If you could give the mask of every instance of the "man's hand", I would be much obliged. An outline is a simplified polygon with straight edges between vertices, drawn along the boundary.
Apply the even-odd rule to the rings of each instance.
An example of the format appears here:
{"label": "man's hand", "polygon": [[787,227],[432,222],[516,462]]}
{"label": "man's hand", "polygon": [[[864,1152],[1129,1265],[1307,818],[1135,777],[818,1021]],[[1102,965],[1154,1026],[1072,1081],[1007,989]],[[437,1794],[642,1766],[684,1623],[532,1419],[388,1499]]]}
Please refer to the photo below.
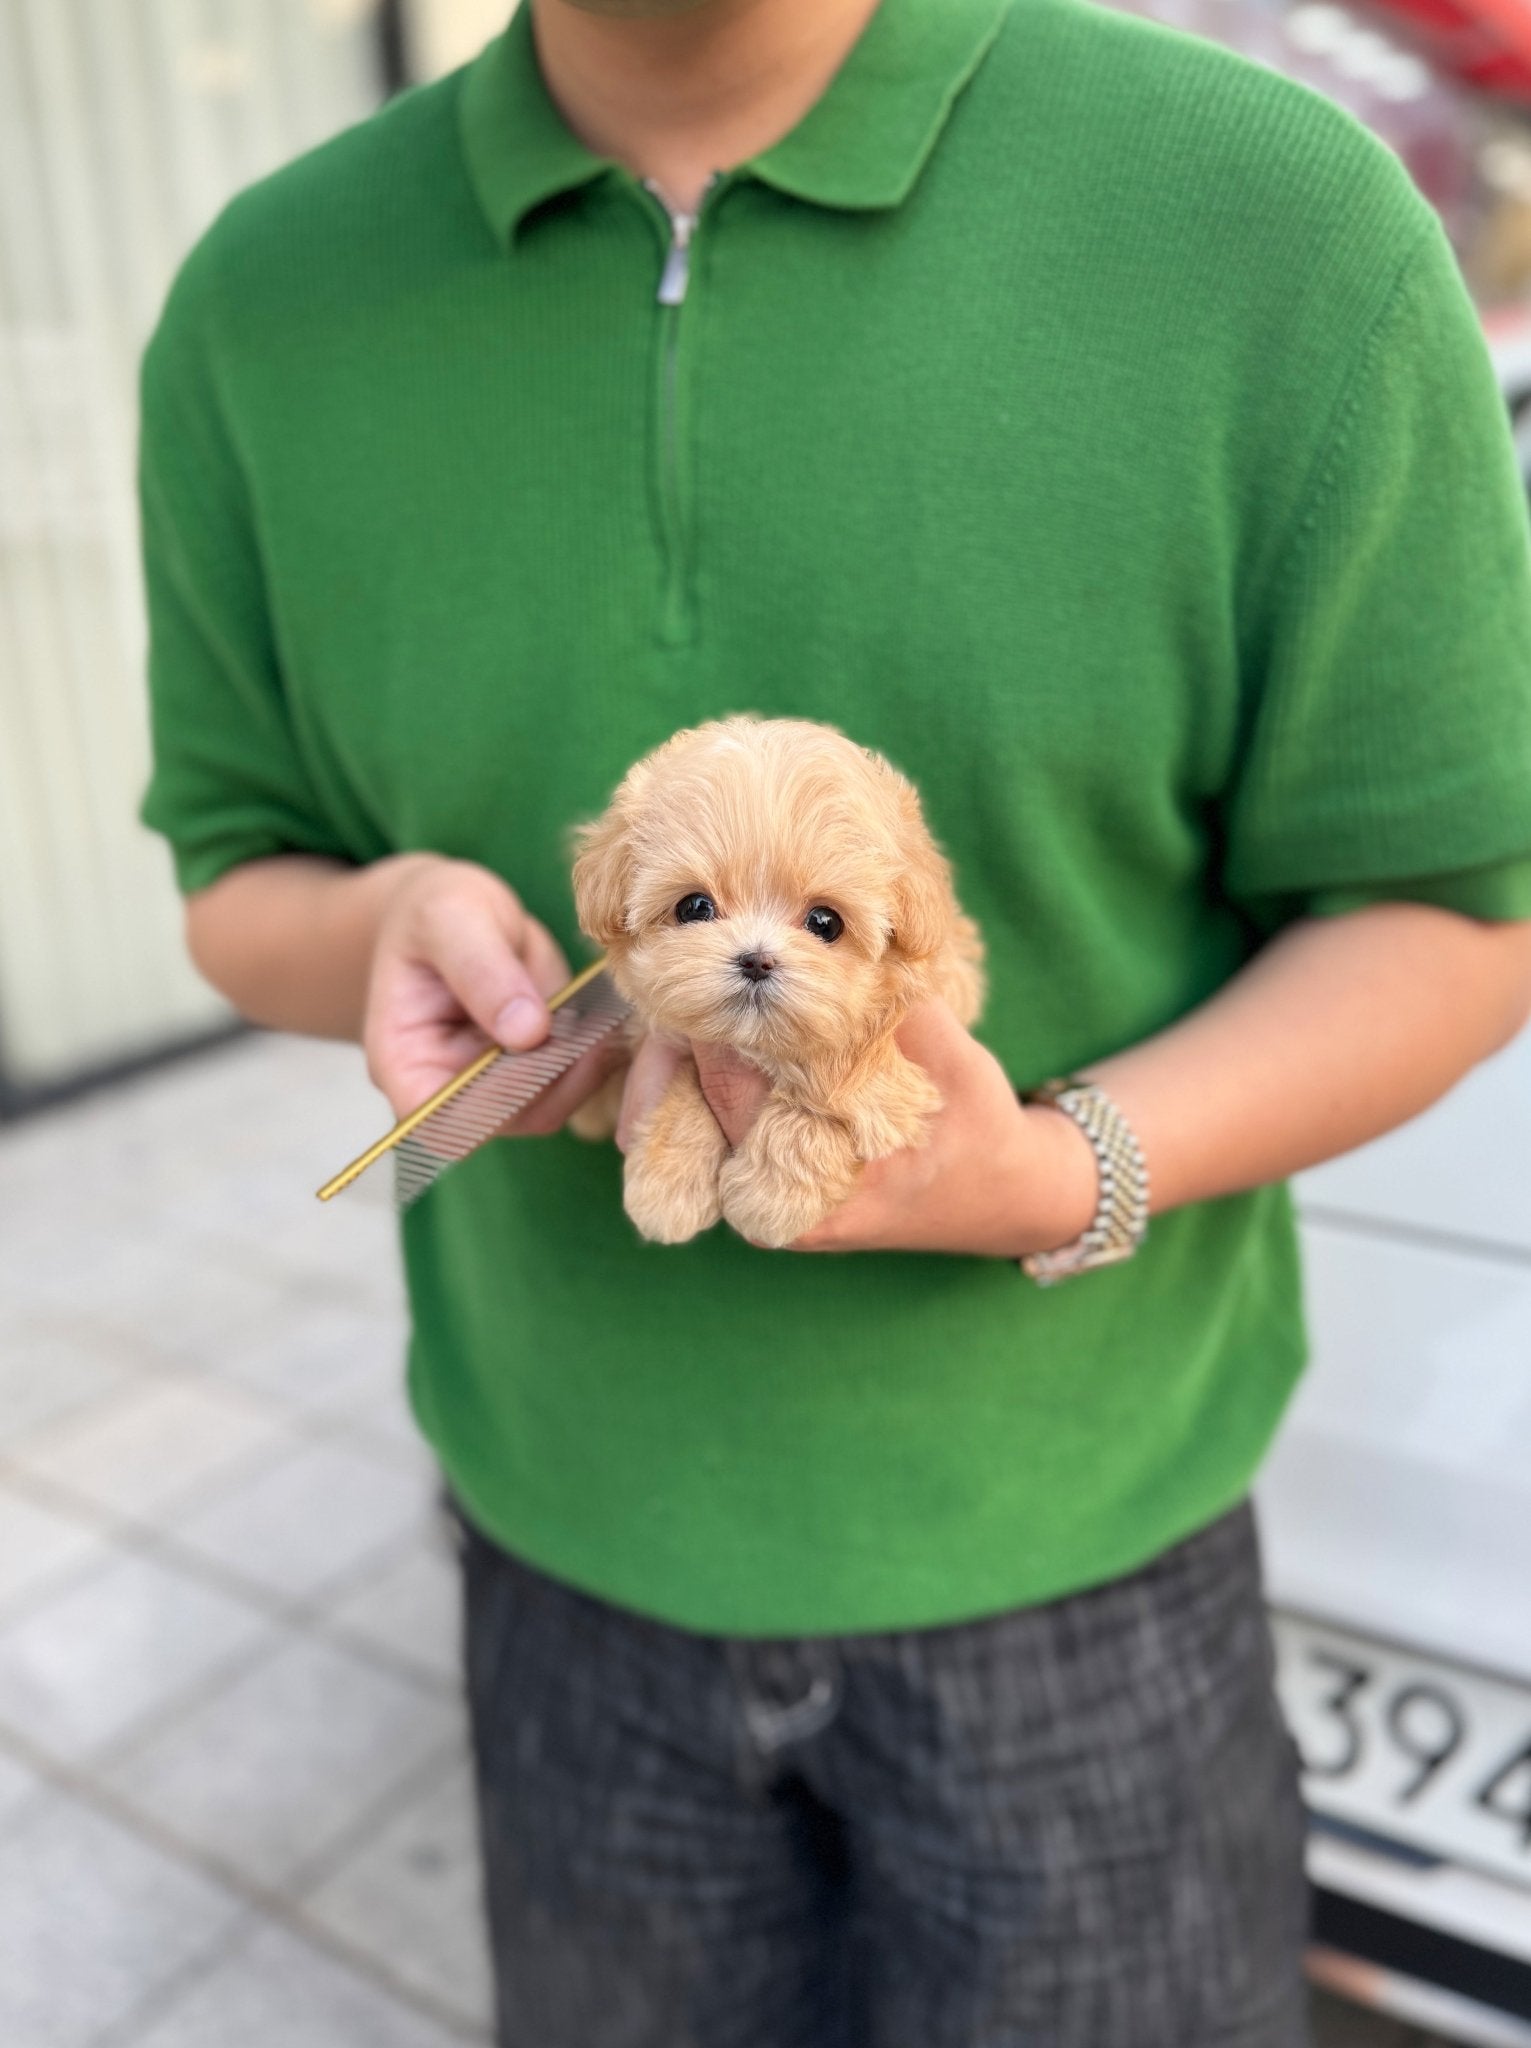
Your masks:
{"label": "man's hand", "polygon": [[[1489,922],[1402,900],[1287,926],[1207,1002],[1155,1035],[1079,1070],[1105,1087],[1135,1130],[1149,1164],[1154,1213],[1275,1182],[1371,1140],[1417,1114],[1526,1027],[1531,1006],[1531,921]],[[528,1048],[550,1028],[544,997],[567,976],[557,944],[493,873],[432,854],[403,853],[361,867],[292,852],[241,864],[187,900],[187,940],[197,968],[245,1016],[270,1028],[367,1043],[370,1069],[398,1113],[407,1113],[488,1043]],[[1078,1127],[1055,1108],[1021,1109],[996,1063],[938,1003],[912,1014],[897,1036],[905,1053],[930,1070],[947,1101],[925,1145],[869,1167],[854,1198],[800,1244],[808,1249],[891,1247],[1017,1254],[1067,1243],[1091,1220],[1095,1163]],[[741,1140],[767,1088],[763,1077],[714,1049],[698,1048],[704,1091],[731,1144]],[[580,1062],[510,1129],[527,1134],[556,1129],[623,1055],[611,1040]],[[627,1086],[619,1144],[661,1093],[678,1054],[653,1041],[641,1049]]]}
{"label": "man's hand", "polygon": [[[378,926],[368,983],[362,1037],[370,1076],[387,1097],[397,1117],[409,1113],[492,1043],[513,1051],[529,1049],[547,1037],[552,1019],[544,1001],[571,977],[558,943],[504,882],[483,867],[435,857],[408,868],[385,901]],[[601,1084],[623,1052],[614,1036],[584,1056],[527,1109],[503,1126],[500,1135],[539,1135],[559,1130],[575,1108]]]}
{"label": "man's hand", "polygon": [[[805,1251],[920,1250],[1011,1258],[1071,1242],[1092,1220],[1098,1194],[1094,1154],[1073,1121],[1055,1109],[1022,1107],[998,1062],[964,1029],[946,1003],[932,999],[912,1011],[895,1035],[902,1052],[929,1072],[945,1099],[924,1144],[868,1164],[851,1199],[789,1249]],[[767,1077],[727,1049],[698,1045],[691,1048],[709,1105],[732,1146],[742,1143],[770,1088]],[[627,1084],[617,1142],[625,1149],[633,1131],[661,1094],[683,1052],[650,1039],[640,1050]]]}
{"label": "man's hand", "polygon": [[[570,977],[558,943],[504,882],[486,868],[427,852],[409,852],[356,867],[321,856],[287,853],[244,863],[187,899],[188,948],[202,975],[249,1019],[266,1027],[363,1043],[371,1076],[399,1117],[415,1108],[491,1044],[522,1051],[543,1041],[552,1022],[544,1000]],[[615,1034],[572,1067],[536,1104],[504,1127],[504,1135],[532,1135],[556,1130],[624,1055]]]}

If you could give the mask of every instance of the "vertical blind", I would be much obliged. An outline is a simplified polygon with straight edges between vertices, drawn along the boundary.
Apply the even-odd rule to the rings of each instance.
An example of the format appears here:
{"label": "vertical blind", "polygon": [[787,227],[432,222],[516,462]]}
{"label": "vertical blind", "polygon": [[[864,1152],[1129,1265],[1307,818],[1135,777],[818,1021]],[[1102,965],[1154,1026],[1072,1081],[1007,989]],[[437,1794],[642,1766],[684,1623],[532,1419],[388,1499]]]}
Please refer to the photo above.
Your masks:
{"label": "vertical blind", "polygon": [[374,0],[0,0],[0,1080],[22,1094],[197,1033],[227,1014],[186,963],[167,850],[135,821],[148,766],[143,614],[134,487],[137,361],[179,257],[233,191],[373,108],[380,94]]}

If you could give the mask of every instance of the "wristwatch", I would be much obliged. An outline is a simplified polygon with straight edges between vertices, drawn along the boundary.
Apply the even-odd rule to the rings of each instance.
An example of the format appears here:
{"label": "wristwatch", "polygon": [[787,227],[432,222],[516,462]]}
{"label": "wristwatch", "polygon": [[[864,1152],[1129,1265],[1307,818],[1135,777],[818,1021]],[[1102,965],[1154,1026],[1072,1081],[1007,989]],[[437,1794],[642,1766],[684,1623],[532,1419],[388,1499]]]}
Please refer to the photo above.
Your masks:
{"label": "wristwatch", "polygon": [[1050,1079],[1037,1088],[1018,1092],[1022,1104],[1047,1104],[1057,1107],[1078,1124],[1094,1150],[1099,1170],[1099,1197],[1095,1217],[1083,1233],[1070,1245],[1022,1257],[1017,1263],[1030,1278],[1044,1287],[1070,1276],[1125,1260],[1135,1252],[1146,1234],[1149,1208],[1148,1169],[1135,1134],[1111,1098],[1096,1083],[1071,1075]]}

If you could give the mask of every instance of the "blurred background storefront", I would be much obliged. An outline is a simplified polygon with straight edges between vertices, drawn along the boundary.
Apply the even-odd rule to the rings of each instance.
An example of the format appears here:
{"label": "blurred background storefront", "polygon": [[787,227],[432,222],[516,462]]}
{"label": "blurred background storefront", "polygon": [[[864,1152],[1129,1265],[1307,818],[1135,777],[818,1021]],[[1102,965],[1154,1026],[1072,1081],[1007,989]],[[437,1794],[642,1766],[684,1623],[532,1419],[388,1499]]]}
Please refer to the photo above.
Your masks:
{"label": "blurred background storefront", "polygon": [[148,766],[142,673],[145,641],[133,487],[137,359],[179,258],[232,192],[375,107],[385,94],[463,62],[505,20],[502,0],[0,0],[0,877],[0,1115],[26,1109],[70,1086],[228,1027],[228,1013],[188,966],[164,851],[133,818]]}

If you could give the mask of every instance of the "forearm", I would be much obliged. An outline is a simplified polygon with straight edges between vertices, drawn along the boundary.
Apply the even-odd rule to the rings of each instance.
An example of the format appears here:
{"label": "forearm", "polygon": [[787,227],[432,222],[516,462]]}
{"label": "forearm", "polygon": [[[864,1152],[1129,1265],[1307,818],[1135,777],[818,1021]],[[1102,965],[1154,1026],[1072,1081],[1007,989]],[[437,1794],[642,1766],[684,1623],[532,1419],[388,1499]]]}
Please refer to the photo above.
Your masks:
{"label": "forearm", "polygon": [[369,975],[382,908],[407,868],[437,858],[431,855],[400,855],[358,868],[306,854],[286,854],[242,864],[187,900],[186,917],[187,946],[201,974],[249,1020],[271,1028],[322,1037],[361,1039]]}
{"label": "forearm", "polygon": [[[291,1032],[360,1042],[369,1073],[399,1115],[417,1106],[491,1043],[520,1051],[540,1042],[551,1025],[545,998],[569,978],[568,964],[556,941],[503,879],[485,867],[431,853],[410,853],[355,868],[303,854],[284,855],[242,865],[187,901],[187,941],[201,973],[253,1022]],[[553,1131],[604,1078],[614,1047],[608,1044],[581,1058],[536,1104],[505,1128],[518,1134]]]}
{"label": "forearm", "polygon": [[1275,1181],[1357,1147],[1417,1115],[1516,1033],[1531,1007],[1531,926],[1482,923],[1428,906],[1399,902],[1288,927],[1210,1001],[1155,1037],[1083,1069],[1110,1093],[1137,1132],[1149,1165],[1154,1212]]}
{"label": "forearm", "polygon": [[[1101,1082],[1134,1126],[1148,1162],[1153,1213],[1263,1185],[1347,1151],[1411,1118],[1515,1034],[1531,1010],[1531,923],[1494,925],[1422,905],[1388,902],[1339,918],[1291,925],[1208,1002],[1156,1036],[1078,1071]],[[1095,1153],[1077,1125],[1060,1109],[1019,1104],[1006,1071],[939,1000],[919,1005],[898,1029],[901,1050],[930,1074],[946,1103],[925,1144],[870,1162],[853,1197],[796,1246],[809,1251],[916,1250],[1011,1258],[1068,1245],[1090,1224],[1099,1197]],[[711,1048],[693,1048],[707,1099],[731,1144],[740,1144],[769,1083],[736,1059],[721,1063]]]}

